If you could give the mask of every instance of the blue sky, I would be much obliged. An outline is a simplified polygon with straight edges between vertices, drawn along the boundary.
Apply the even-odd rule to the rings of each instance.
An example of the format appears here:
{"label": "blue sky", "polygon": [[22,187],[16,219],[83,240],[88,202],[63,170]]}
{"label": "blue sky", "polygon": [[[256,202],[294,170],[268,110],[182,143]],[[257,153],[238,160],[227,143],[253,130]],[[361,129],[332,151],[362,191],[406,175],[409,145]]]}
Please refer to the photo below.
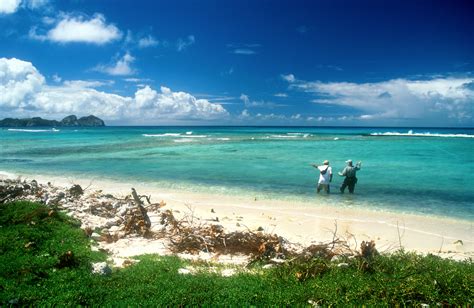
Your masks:
{"label": "blue sky", "polygon": [[310,125],[413,126],[474,126],[474,5],[466,1],[173,1],[0,0],[0,117],[40,116],[59,119],[70,114],[85,115],[94,114],[115,125],[223,125]]}

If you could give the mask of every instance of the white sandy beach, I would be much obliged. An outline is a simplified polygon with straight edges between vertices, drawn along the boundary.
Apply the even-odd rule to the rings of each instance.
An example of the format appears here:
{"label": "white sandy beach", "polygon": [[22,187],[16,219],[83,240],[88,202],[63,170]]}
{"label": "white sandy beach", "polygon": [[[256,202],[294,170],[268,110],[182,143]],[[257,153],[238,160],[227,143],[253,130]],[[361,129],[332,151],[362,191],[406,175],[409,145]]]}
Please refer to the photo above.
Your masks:
{"label": "white sandy beach", "polygon": [[[474,227],[472,222],[427,216],[366,210],[362,208],[342,208],[323,204],[317,205],[306,202],[299,202],[210,194],[196,193],[159,188],[149,184],[130,182],[117,182],[98,180],[53,177],[29,174],[21,178],[34,179],[41,183],[51,182],[55,186],[69,186],[77,184],[89,190],[101,190],[105,193],[124,196],[130,193],[131,186],[135,188],[140,195],[150,195],[153,202],[166,201],[166,209],[171,209],[178,215],[192,214],[203,223],[217,220],[227,231],[263,228],[264,232],[278,234],[291,242],[307,245],[314,243],[328,242],[333,240],[335,231],[338,238],[347,240],[355,250],[362,241],[375,240],[378,251],[385,252],[395,251],[402,246],[405,250],[433,254],[460,260],[474,256]],[[136,239],[118,243],[114,246],[117,255],[125,257],[147,253],[160,253],[163,249],[162,244],[142,239]]]}

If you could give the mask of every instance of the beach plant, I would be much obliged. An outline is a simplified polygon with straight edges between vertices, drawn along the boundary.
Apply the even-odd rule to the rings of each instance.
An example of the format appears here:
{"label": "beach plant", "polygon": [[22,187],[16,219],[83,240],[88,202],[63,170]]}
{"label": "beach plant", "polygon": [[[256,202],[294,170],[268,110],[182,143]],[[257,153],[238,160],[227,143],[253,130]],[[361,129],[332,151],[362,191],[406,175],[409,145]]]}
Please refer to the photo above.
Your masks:
{"label": "beach plant", "polygon": [[[50,208],[38,204],[22,201],[6,204],[0,204],[0,276],[1,282],[0,303],[30,303],[40,298],[54,296],[48,292],[66,284],[73,275],[75,279],[87,276],[90,271],[90,262],[95,261],[105,260],[106,256],[101,253],[91,251],[89,240],[80,228],[80,222]],[[53,281],[58,284],[53,288],[45,287]],[[72,292],[67,291],[55,295],[59,296]]]}
{"label": "beach plant", "polygon": [[[136,258],[139,263],[115,270],[108,276],[92,275],[90,262],[106,260],[107,255],[91,251],[91,243],[84,231],[78,228],[78,222],[41,204],[26,202],[0,204],[0,306],[16,305],[29,306],[74,305],[97,306],[189,306],[194,305],[211,306],[301,306],[310,305],[333,306],[361,305],[374,306],[419,306],[424,303],[433,306],[469,306],[473,304],[474,292],[474,268],[472,260],[456,261],[429,255],[424,256],[402,250],[391,254],[375,253],[374,244],[366,243],[355,256],[333,255],[320,247],[312,247],[312,253],[279,262],[267,269],[263,259],[246,267],[231,267],[236,272],[233,276],[225,277],[220,274],[227,266],[204,262],[194,262],[171,256],[145,255]],[[179,272],[184,268],[198,269],[186,275]]]}

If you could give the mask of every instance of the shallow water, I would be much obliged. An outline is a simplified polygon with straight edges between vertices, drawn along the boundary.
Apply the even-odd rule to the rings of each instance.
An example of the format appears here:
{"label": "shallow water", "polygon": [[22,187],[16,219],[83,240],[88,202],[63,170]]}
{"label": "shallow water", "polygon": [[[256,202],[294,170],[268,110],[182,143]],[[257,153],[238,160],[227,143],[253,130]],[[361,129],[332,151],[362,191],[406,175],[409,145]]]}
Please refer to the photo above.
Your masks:
{"label": "shallow water", "polygon": [[[17,173],[36,173],[87,178],[100,178],[124,181],[128,180],[155,183],[164,187],[225,194],[247,195],[269,198],[312,201],[316,205],[322,202],[337,206],[362,207],[380,210],[400,211],[474,220],[473,202],[474,198],[474,129],[341,128],[247,127],[106,127],[102,128],[18,129],[0,129],[0,170]],[[308,164],[313,163],[321,164],[324,159],[329,159],[335,173],[343,169],[346,160],[362,161],[362,169],[358,174],[359,181],[355,195],[340,195],[337,190],[343,179],[335,174],[330,196],[316,196],[314,187],[317,180],[317,172]]]}

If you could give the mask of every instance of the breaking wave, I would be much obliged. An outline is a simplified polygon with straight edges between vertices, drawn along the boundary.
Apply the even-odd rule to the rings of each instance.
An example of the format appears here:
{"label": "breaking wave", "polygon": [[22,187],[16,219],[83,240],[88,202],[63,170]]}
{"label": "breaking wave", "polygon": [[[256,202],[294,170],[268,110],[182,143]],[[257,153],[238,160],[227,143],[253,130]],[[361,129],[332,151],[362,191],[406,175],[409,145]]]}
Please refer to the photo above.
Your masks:
{"label": "breaking wave", "polygon": [[370,136],[398,136],[419,137],[432,137],[451,138],[474,138],[474,135],[466,134],[451,134],[433,133],[429,132],[419,133],[415,133],[411,130],[409,130],[409,131],[405,133],[395,132],[378,132],[370,133]]}
{"label": "breaking wave", "polygon": [[35,133],[42,132],[58,132],[61,130],[54,128],[50,129],[8,129],[8,131],[21,132],[31,132]]}
{"label": "breaking wave", "polygon": [[176,137],[181,135],[178,133],[165,133],[163,134],[142,134],[143,136],[148,137]]}

